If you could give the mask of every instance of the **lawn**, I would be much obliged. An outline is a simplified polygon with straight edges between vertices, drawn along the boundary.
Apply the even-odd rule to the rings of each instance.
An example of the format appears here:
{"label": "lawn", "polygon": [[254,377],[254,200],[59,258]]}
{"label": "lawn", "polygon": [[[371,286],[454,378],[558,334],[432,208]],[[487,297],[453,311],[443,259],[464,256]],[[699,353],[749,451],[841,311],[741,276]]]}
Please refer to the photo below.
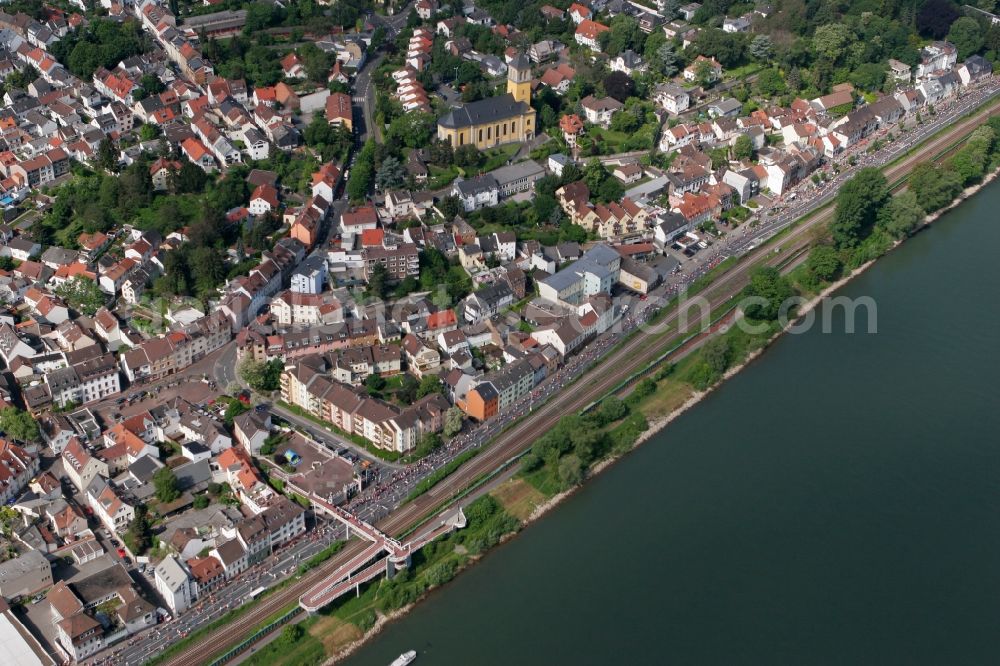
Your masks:
{"label": "lawn", "polygon": [[511,143],[481,152],[486,159],[481,171],[487,172],[503,166],[519,152],[521,145],[520,143]]}
{"label": "lawn", "polygon": [[537,507],[545,501],[546,497],[529,483],[521,478],[512,478],[502,484],[492,493],[501,504],[510,514],[523,521],[530,517]]}
{"label": "lawn", "polygon": [[327,659],[324,643],[312,633],[305,623],[314,624],[308,620],[303,623],[303,628],[308,630],[291,647],[279,637],[242,661],[241,663],[251,666],[274,666],[284,664],[290,666],[317,666]]}
{"label": "lawn", "polygon": [[429,176],[427,184],[428,189],[433,190],[442,189],[451,183],[459,174],[456,167],[450,165],[447,169],[434,165],[428,165]]}
{"label": "lawn", "polygon": [[591,137],[601,142],[604,148],[603,152],[607,154],[611,154],[619,152],[624,152],[622,148],[624,144],[629,137],[626,133],[598,127],[594,126],[587,130]]}

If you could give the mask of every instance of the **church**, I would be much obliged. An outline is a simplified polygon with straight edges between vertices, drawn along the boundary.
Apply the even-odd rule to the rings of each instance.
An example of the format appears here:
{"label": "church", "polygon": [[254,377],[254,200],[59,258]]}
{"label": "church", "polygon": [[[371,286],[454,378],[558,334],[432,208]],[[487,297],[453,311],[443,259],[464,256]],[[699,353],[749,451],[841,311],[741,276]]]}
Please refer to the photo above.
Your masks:
{"label": "church", "polygon": [[467,144],[475,145],[478,149],[485,150],[499,145],[529,141],[535,136],[536,111],[530,106],[531,86],[531,63],[523,54],[519,54],[508,66],[508,78],[506,94],[461,105],[452,109],[438,120],[437,139],[448,141],[454,149]]}

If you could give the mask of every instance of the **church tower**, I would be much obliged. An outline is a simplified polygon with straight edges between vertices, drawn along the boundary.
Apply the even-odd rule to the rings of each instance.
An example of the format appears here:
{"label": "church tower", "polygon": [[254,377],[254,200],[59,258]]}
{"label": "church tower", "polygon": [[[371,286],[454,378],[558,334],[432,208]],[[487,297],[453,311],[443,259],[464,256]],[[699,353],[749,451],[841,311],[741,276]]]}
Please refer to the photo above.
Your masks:
{"label": "church tower", "polygon": [[519,53],[508,65],[508,74],[507,93],[513,96],[515,101],[523,102],[530,105],[531,85],[531,65],[529,59],[523,54]]}

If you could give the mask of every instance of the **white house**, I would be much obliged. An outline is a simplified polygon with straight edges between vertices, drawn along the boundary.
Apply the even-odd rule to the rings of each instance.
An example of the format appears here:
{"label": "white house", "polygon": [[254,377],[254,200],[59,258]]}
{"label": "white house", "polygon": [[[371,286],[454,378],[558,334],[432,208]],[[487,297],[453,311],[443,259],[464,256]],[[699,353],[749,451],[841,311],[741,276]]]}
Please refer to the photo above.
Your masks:
{"label": "white house", "polygon": [[451,194],[460,200],[465,211],[470,212],[485,207],[496,206],[499,198],[499,185],[495,177],[489,174],[484,174],[473,178],[460,180],[454,183]]}
{"label": "white house", "polygon": [[172,554],[162,560],[156,567],[154,571],[155,588],[172,612],[176,615],[184,612],[192,605],[196,597],[195,584],[184,565]]}
{"label": "white house", "polygon": [[667,83],[657,86],[654,92],[654,101],[671,114],[676,115],[686,110],[690,104],[690,97],[687,91],[680,87],[674,84]]}

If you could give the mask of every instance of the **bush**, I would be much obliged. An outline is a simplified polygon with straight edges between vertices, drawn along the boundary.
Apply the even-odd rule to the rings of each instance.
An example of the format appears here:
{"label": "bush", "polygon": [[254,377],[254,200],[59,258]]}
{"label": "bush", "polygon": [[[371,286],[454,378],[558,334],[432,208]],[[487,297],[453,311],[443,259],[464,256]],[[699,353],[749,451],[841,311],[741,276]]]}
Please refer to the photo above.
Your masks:
{"label": "bush", "polygon": [[640,400],[653,394],[656,390],[656,383],[649,378],[645,378],[638,383],[633,391],[633,395],[635,395],[637,400]]}

